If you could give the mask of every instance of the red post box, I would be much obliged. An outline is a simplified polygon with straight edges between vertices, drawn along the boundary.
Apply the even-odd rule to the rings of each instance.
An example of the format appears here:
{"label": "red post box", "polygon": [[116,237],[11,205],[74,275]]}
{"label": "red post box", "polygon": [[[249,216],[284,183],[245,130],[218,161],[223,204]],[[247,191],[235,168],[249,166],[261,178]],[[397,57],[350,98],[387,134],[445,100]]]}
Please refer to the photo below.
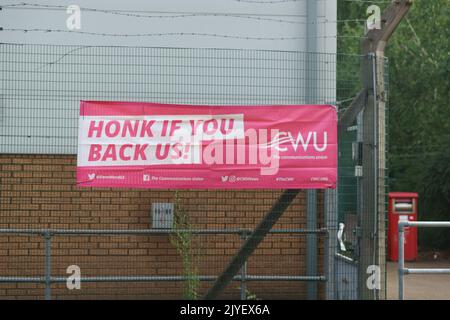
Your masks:
{"label": "red post box", "polygon": [[[389,195],[388,220],[388,259],[392,261],[398,261],[398,221],[417,221],[417,205],[418,195],[417,193],[403,192],[391,192]],[[405,241],[404,243],[405,247],[404,251],[405,255],[405,261],[413,261],[417,259],[418,252],[417,245],[417,227],[405,227],[404,230]]]}

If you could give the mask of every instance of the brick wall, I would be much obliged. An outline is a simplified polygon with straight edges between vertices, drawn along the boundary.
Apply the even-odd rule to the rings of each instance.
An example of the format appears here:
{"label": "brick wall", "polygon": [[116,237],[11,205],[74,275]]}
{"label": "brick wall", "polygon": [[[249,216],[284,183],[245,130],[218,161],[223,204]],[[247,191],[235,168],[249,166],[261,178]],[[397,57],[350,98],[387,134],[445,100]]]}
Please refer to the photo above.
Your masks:
{"label": "brick wall", "polygon": [[[0,155],[0,228],[105,229],[151,229],[150,209],[153,202],[174,202],[174,190],[140,190],[95,188],[77,188],[75,183],[76,157],[64,155]],[[52,241],[52,276],[66,276],[66,267],[75,263],[80,267],[83,276],[138,275],[183,275],[183,268],[180,256],[172,244],[168,235],[132,236],[98,236],[53,236]],[[280,191],[270,190],[227,191],[219,190],[185,190],[179,192],[180,202],[193,228],[254,228],[280,194]],[[264,275],[305,275],[305,236],[271,234],[262,242],[248,262],[248,273]],[[82,290],[68,290],[64,284],[52,284],[53,298],[110,298],[144,298],[169,299],[182,297],[183,284],[178,282],[154,282],[150,283],[82,283]],[[41,236],[0,235],[0,276],[42,276],[44,272],[44,242]],[[243,242],[238,235],[199,235],[192,238],[196,264],[201,275],[217,275],[225,266]],[[259,298],[305,298],[306,282],[250,282],[247,288]],[[274,228],[305,228],[305,195],[301,192]],[[0,298],[43,298],[43,284],[17,284],[0,284]],[[222,297],[239,298],[239,282],[232,282]],[[212,283],[202,282],[198,292],[203,293]],[[319,197],[319,222],[322,215],[322,198]],[[322,239],[320,239],[319,262],[323,253]]]}

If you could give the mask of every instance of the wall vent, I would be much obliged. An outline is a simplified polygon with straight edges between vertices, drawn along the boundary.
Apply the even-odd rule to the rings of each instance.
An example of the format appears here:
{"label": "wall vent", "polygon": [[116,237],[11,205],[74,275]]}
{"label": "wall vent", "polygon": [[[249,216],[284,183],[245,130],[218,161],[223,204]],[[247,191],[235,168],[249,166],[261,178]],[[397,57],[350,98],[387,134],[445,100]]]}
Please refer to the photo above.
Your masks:
{"label": "wall vent", "polygon": [[174,203],[152,203],[152,228],[157,229],[170,229],[173,227],[173,223]]}

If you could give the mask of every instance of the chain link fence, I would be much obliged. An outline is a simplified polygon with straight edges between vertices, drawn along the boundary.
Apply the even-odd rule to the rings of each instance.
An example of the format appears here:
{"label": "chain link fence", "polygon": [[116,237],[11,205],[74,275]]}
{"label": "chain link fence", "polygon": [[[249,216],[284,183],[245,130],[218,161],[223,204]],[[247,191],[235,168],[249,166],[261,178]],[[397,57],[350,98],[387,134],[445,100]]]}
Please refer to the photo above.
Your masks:
{"label": "chain link fence", "polygon": [[[45,298],[46,287],[51,287],[50,297],[58,299],[140,299],[203,298],[249,236],[282,195],[281,190],[140,190],[76,187],[75,180],[79,100],[137,101],[205,105],[231,105],[334,104],[343,112],[362,88],[360,72],[364,57],[353,55],[251,50],[39,45],[0,44],[1,85],[0,90],[0,217],[0,297],[10,299]],[[355,175],[355,143],[358,139],[358,128],[351,127],[340,137],[338,192],[298,192],[279,219],[272,221],[272,231],[259,241],[234,279],[217,297],[251,299],[322,299],[329,298],[350,299],[359,297],[359,286],[367,280],[361,278],[358,263],[362,254],[359,248],[358,179]],[[67,267],[77,265],[81,272],[81,289],[69,290],[66,285]],[[343,252],[337,239],[338,222],[345,223],[343,243],[347,249]],[[10,277],[34,277],[36,281],[27,281]],[[24,229],[38,229],[37,234],[27,234]],[[46,251],[45,234],[52,235]],[[85,234],[79,230],[91,230],[92,234]],[[111,230],[105,233],[96,230]]]}

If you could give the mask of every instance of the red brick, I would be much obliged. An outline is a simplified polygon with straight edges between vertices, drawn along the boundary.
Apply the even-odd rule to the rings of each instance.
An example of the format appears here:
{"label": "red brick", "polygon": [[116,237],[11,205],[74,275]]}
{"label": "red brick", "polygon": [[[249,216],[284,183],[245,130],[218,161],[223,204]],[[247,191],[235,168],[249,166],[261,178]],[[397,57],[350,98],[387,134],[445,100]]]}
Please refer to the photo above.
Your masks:
{"label": "red brick", "polygon": [[[2,177],[0,185],[0,228],[46,228],[83,229],[146,229],[151,227],[151,203],[156,202],[174,202],[174,190],[140,190],[100,188],[80,188],[75,185],[76,155],[0,155]],[[129,236],[66,236],[54,235],[52,239],[53,256],[52,265],[54,274],[64,275],[68,264],[79,264],[85,274],[93,276],[110,273],[120,275],[157,274],[164,275],[182,273],[182,260],[167,235]],[[279,195],[281,191],[265,190],[234,191],[208,190],[181,190],[179,194],[184,210],[188,214],[193,228],[253,228],[261,219]],[[305,239],[296,237],[272,236],[262,242],[249,262],[249,273],[304,274]],[[28,237],[4,237],[0,236],[0,269],[4,270],[6,262],[16,272],[26,275],[43,275],[44,242],[42,236]],[[89,284],[90,289],[81,295],[67,290],[61,284],[54,284],[55,297],[105,297],[112,292],[119,298],[147,297],[157,291],[159,298],[181,298],[182,283],[149,283],[134,287],[130,284]],[[242,243],[238,235],[192,236],[194,252],[200,252],[202,273],[217,275],[236,252]],[[277,224],[276,228],[294,227],[299,228],[305,227],[304,196],[303,191]],[[281,288],[276,284],[252,283],[253,288],[263,288],[269,297],[275,297],[283,292],[297,298],[303,298],[305,283],[289,283]],[[42,285],[30,286],[23,284],[9,287],[1,285],[0,298],[43,297]],[[202,290],[206,290],[206,284],[202,283]],[[319,247],[319,253],[323,254],[323,249]],[[319,209],[319,220],[322,215]]]}

